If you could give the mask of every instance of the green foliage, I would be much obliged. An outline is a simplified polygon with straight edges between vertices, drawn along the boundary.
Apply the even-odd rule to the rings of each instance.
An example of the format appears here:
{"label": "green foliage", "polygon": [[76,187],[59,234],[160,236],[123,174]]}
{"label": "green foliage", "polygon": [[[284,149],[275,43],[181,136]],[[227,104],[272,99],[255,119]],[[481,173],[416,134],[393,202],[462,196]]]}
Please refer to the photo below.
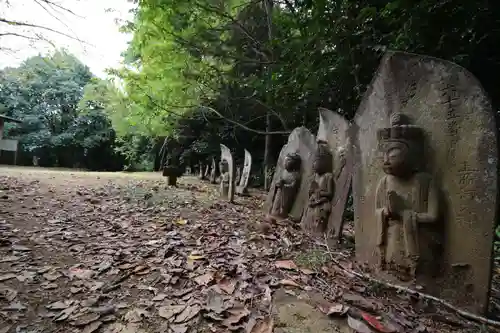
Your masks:
{"label": "green foliage", "polygon": [[20,140],[22,161],[29,164],[33,156],[40,157],[40,165],[71,167],[76,166],[94,169],[120,169],[120,159],[116,157],[112,147],[115,135],[111,122],[104,111],[105,96],[96,89],[110,84],[93,78],[89,69],[73,56],[65,52],[58,51],[47,57],[37,56],[27,59],[17,68],[7,68],[0,73],[0,101],[6,114],[23,120],[23,124],[11,126],[7,129],[7,135],[17,136]]}
{"label": "green foliage", "polygon": [[[494,72],[500,65],[495,39],[499,35],[494,28],[499,22],[499,5],[495,3],[467,4],[456,1],[389,1],[365,0],[360,2],[287,0],[265,7],[269,2],[232,1],[221,3],[205,0],[140,0],[134,20],[123,29],[133,33],[133,39],[125,56],[128,66],[114,73],[124,79],[127,96],[136,107],[122,119],[135,125],[134,130],[147,135],[189,138],[194,131],[198,137],[180,141],[187,155],[205,159],[200,153],[221,142],[228,142],[239,152],[244,146],[254,152],[256,162],[263,148],[263,140],[260,134],[248,132],[199,109],[200,105],[212,106],[227,118],[260,131],[266,131],[265,114],[271,113],[271,128],[281,130],[304,125],[314,130],[317,120],[317,107],[326,107],[340,112],[352,119],[366,86],[370,81],[382,53],[389,48],[428,54],[451,60],[467,67],[478,76],[494,97],[498,84]],[[275,156],[283,140],[279,139],[272,148]]]}

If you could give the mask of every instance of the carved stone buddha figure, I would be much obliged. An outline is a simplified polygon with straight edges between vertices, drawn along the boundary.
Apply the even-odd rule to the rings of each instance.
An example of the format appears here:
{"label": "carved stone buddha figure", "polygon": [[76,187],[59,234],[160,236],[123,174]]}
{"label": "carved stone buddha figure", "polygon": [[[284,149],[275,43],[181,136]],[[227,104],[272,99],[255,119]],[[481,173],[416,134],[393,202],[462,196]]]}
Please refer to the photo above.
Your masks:
{"label": "carved stone buddha figure", "polygon": [[422,251],[419,229],[422,224],[431,224],[436,222],[438,218],[438,194],[431,175],[420,170],[418,166],[420,160],[424,158],[418,154],[423,150],[417,149],[423,145],[424,133],[421,128],[409,124],[409,119],[404,114],[396,113],[390,117],[391,127],[381,129],[377,132],[380,147],[383,153],[383,168],[385,175],[379,180],[375,196],[377,241],[380,258],[380,269],[394,272],[399,278],[411,280],[416,278]]}
{"label": "carved stone buddha figure", "polygon": [[300,172],[301,164],[301,158],[299,154],[295,153],[288,153],[284,159],[284,170],[276,184],[274,190],[275,192],[271,210],[268,216],[269,220],[283,219],[287,218],[294,204],[301,182],[301,176]]}
{"label": "carved stone buddha figure", "polygon": [[330,215],[332,208],[332,201],[335,189],[333,170],[333,156],[326,142],[318,142],[317,150],[314,157],[313,166],[314,177],[310,185],[308,196],[308,201],[304,217],[303,224],[306,229],[314,234],[324,233],[327,228]]}

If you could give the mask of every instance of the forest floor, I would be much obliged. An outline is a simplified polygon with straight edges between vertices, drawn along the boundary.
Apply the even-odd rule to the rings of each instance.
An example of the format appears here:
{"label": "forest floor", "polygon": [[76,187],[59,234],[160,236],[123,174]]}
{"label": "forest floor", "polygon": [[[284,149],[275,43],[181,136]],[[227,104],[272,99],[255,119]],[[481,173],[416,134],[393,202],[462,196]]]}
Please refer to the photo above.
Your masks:
{"label": "forest floor", "polygon": [[253,192],[251,197],[237,197],[235,205],[218,200],[217,187],[192,177],[182,177],[178,188],[169,188],[158,173],[96,173],[36,168],[13,168],[1,167],[0,175],[0,333],[82,332],[125,333],[190,332],[303,333],[353,332],[353,328],[360,332],[487,332],[491,330],[465,320],[439,306],[361,280],[346,273],[343,267],[349,267],[350,249],[332,251],[321,242],[310,239],[293,225],[263,225],[263,193]]}

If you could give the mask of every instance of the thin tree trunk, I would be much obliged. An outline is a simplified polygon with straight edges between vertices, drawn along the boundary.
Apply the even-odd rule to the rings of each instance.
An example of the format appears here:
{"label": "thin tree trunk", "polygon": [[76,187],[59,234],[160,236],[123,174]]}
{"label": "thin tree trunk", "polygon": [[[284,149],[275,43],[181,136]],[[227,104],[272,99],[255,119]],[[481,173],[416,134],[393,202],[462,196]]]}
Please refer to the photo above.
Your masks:
{"label": "thin tree trunk", "polygon": [[[274,57],[272,47],[272,18],[273,0],[263,0],[266,13],[267,17],[268,37],[269,48],[269,59],[272,63],[268,67],[268,85],[271,86],[272,84],[272,79],[273,69],[272,62]],[[270,163],[271,143],[271,139],[272,139],[270,134],[266,134],[265,140],[264,163],[264,187],[266,191],[269,189],[269,175]],[[268,109],[266,112],[266,132],[271,132],[271,114]],[[268,91],[268,98],[270,97]],[[270,104],[268,100],[268,105]]]}
{"label": "thin tree trunk", "polygon": [[[271,136],[272,135],[268,134],[265,137],[265,141],[264,162],[264,187],[266,191],[269,189],[269,178],[270,160],[271,140]],[[271,128],[271,116],[269,111],[267,111],[266,118],[266,132],[270,132]]]}

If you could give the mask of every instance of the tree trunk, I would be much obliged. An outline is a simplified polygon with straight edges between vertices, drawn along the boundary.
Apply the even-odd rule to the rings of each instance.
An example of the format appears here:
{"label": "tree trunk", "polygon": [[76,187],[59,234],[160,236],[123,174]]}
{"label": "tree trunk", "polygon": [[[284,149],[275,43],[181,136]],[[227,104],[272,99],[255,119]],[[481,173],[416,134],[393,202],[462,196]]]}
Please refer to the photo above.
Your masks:
{"label": "tree trunk", "polygon": [[[264,189],[267,191],[269,188],[269,174],[270,164],[271,136],[272,135],[268,134],[265,137],[265,141],[264,162]],[[267,111],[266,118],[266,132],[270,132],[271,130],[271,116],[269,111]]]}
{"label": "tree trunk", "polygon": [[[269,173],[270,165],[271,143],[271,135],[266,133],[265,141],[264,164],[264,189],[267,191],[269,188]],[[267,18],[268,37],[269,51],[269,60],[273,60],[274,56],[272,48],[272,18],[273,0],[263,0]],[[266,112],[266,132],[271,132],[271,115],[269,109]],[[271,85],[273,70],[272,63],[268,67],[268,84]]]}

